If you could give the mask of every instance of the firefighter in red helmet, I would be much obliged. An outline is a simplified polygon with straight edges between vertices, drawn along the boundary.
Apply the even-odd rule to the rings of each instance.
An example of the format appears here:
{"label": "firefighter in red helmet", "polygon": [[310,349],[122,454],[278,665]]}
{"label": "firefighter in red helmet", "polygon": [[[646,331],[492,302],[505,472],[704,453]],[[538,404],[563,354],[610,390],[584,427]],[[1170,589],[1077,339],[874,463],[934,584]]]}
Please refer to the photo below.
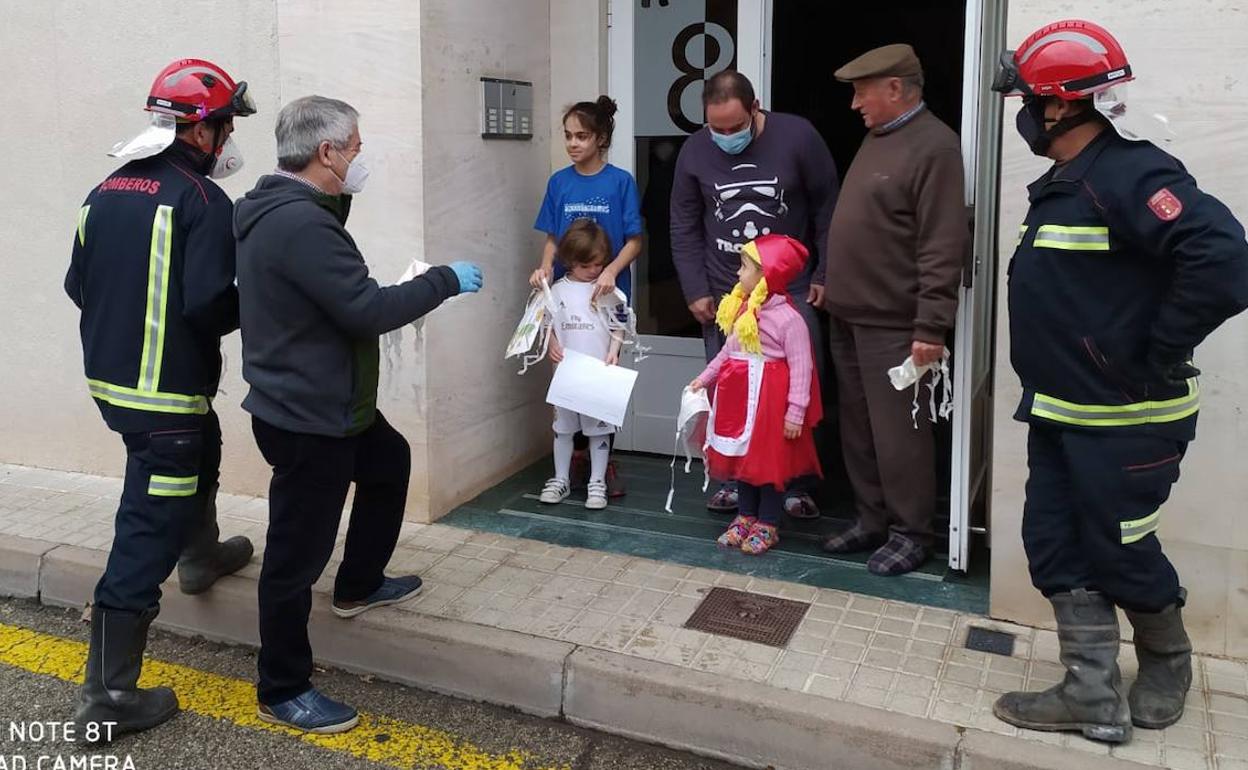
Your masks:
{"label": "firefighter in red helmet", "polygon": [[[1115,743],[1129,741],[1133,725],[1158,729],[1179,721],[1191,680],[1191,645],[1180,617],[1186,594],[1158,539],[1158,528],[1168,517],[1164,507],[1189,442],[1194,439],[1200,396],[1193,351],[1216,327],[1248,306],[1248,249],[1243,228],[1223,204],[1200,190],[1180,162],[1146,139],[1133,124],[1123,85],[1135,77],[1122,47],[1105,29],[1083,20],[1049,24],[1003,55],[994,90],[1023,98],[1016,127],[1032,151],[1056,163],[1028,188],[1030,206],[1008,269],[1011,359],[1024,391],[1015,418],[1029,424],[1027,481],[1022,530],[1032,582],[1052,603],[1065,673],[1063,681],[1044,692],[1003,694],[993,709],[1004,722],[1029,729],[1079,731],[1091,739]],[[1140,673],[1126,694],[1117,662],[1120,630],[1115,607],[1123,608],[1133,628]]]}
{"label": "firefighter in red helmet", "polygon": [[243,160],[230,139],[234,118],[256,112],[244,82],[236,82],[219,66],[196,58],[172,62],[156,77],[144,108],[152,114],[147,129],[109,153],[127,161],[89,193],[79,212],[65,290],[78,307],[87,387],[109,428],[120,434],[127,451],[125,476],[108,563],[94,591],[90,650],[76,716],[78,723],[114,722],[113,734],[148,729],[175,715],[178,701],[169,688],[137,688],[148,628],[157,614],[161,584],[178,565],[180,589],[187,594],[205,591],[221,576],[238,570],[250,560],[254,548],[245,536],[218,542],[215,500],[221,452],[221,431],[211,404],[221,372],[220,337],[238,328],[232,202],[212,180],[237,171]]}

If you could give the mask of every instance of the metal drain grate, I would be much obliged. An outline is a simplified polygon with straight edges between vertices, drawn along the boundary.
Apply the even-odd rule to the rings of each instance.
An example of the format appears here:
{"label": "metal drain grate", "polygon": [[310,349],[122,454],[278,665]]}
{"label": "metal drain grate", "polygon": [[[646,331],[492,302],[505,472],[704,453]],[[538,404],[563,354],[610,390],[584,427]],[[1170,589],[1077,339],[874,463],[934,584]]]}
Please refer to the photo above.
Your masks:
{"label": "metal drain grate", "polygon": [[801,602],[717,587],[712,588],[683,626],[687,628],[777,647],[784,648],[811,605]]}
{"label": "metal drain grate", "polygon": [[971,626],[968,630],[967,637],[964,645],[967,649],[1000,655],[1009,657],[1013,655],[1015,642],[1015,635],[1005,632]]}

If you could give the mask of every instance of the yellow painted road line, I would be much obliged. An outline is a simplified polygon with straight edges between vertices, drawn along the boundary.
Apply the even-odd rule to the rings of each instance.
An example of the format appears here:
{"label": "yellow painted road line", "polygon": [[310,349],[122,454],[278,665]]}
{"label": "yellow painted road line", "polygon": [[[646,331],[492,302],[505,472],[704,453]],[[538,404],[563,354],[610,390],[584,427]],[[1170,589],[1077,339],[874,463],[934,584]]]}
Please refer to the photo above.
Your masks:
{"label": "yellow painted road line", "polygon": [[[450,770],[568,770],[567,766],[541,765],[526,751],[515,750],[499,755],[479,748],[460,736],[434,728],[377,715],[361,713],[359,726],[346,733],[335,735],[312,735],[262,722],[257,716],[254,683],[148,658],[145,662],[140,685],[146,687],[161,685],[173,687],[184,710],[247,728],[295,737],[311,745],[398,768],[446,768]],[[82,682],[87,644],[0,623],[0,664],[73,682]]]}

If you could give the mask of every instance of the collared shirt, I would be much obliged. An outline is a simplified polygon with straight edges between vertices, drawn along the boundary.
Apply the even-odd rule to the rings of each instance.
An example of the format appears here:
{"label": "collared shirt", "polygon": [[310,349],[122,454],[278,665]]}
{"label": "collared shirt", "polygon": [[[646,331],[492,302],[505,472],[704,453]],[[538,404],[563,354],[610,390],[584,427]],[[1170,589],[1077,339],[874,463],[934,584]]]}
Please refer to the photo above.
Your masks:
{"label": "collared shirt", "polygon": [[891,132],[901,127],[910,121],[926,107],[924,100],[917,105],[893,120],[880,127],[874,131],[875,134],[880,135]]}
{"label": "collared shirt", "polygon": [[283,177],[297,181],[303,184],[313,190],[324,195],[330,194],[309,180],[297,174],[280,169],[275,169],[274,174]]}

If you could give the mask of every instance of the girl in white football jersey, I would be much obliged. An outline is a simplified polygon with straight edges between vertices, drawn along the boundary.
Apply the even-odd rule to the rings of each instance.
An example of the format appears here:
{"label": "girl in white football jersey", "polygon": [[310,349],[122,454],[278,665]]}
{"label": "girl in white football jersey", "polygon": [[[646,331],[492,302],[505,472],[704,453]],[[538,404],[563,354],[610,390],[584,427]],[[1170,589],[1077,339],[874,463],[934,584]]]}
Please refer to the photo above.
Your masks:
{"label": "girl in white football jersey", "polygon": [[[557,364],[563,359],[565,349],[599,358],[611,366],[618,363],[622,341],[621,335],[612,333],[594,299],[595,287],[599,277],[611,258],[611,244],[606,231],[591,219],[579,219],[571,224],[558,243],[556,254],[566,269],[566,275],[551,286],[555,309],[549,347],[549,358]],[[555,406],[554,435],[555,475],[545,484],[540,497],[541,502],[551,504],[560,503],[570,495],[570,472],[573,450],[573,436],[578,430],[587,437],[589,445],[590,471],[585,508],[601,509],[607,506],[607,488],[605,480],[609,458],[611,438],[617,427],[597,419]]]}

